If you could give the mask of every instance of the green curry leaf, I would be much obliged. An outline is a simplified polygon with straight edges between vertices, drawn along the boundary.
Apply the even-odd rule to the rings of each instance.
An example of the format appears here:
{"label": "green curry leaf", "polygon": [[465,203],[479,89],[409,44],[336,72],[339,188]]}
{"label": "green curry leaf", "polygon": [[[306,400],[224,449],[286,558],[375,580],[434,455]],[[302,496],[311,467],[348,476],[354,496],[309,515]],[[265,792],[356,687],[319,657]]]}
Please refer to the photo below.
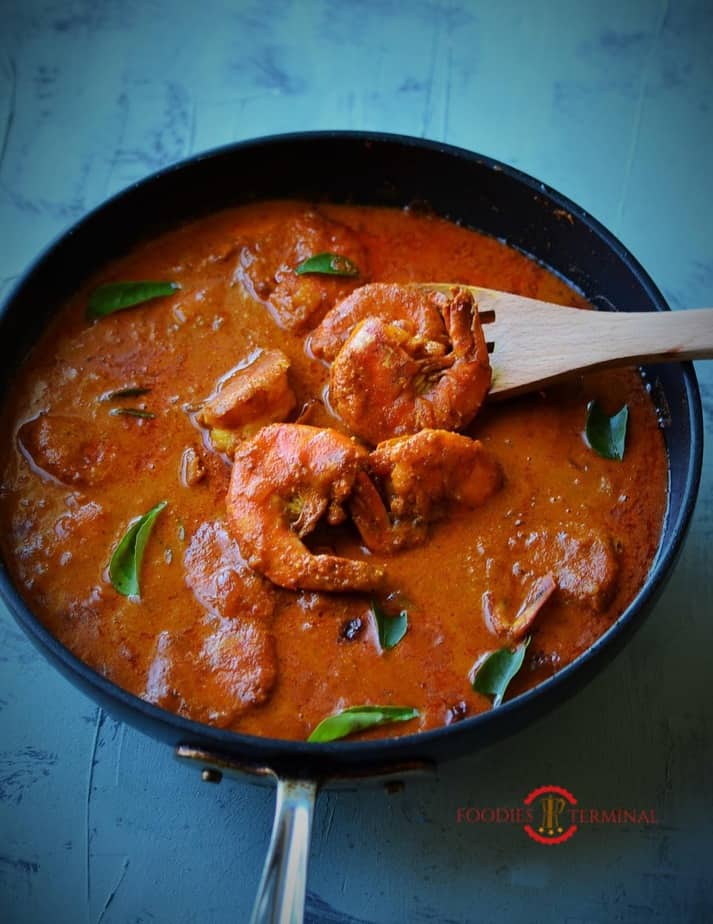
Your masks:
{"label": "green curry leaf", "polygon": [[133,386],[129,386],[108,393],[102,396],[102,401],[112,401],[126,398],[141,397],[151,392],[151,387]]}
{"label": "green curry leaf", "polygon": [[112,408],[109,412],[109,416],[128,416],[145,419],[155,419],[156,415],[155,413],[139,408],[123,407]]}
{"label": "green curry leaf", "polygon": [[530,641],[529,636],[513,649],[505,648],[499,649],[491,653],[482,661],[475,674],[472,681],[472,686],[475,691],[484,695],[493,697],[492,706],[496,707],[500,705],[509,684],[518,672],[523,664],[526,649]]}
{"label": "green curry leaf", "polygon": [[357,265],[350,259],[342,255],[330,252],[325,252],[313,256],[305,260],[296,267],[295,271],[298,275],[307,274],[322,274],[351,277],[358,276],[360,271]]}
{"label": "green curry leaf", "polygon": [[404,637],[408,629],[408,611],[402,610],[397,616],[388,616],[375,599],[371,599],[371,610],[374,616],[377,626],[379,643],[382,650],[388,650],[396,646]]}
{"label": "green curry leaf", "polygon": [[86,314],[89,319],[100,318],[116,312],[162,296],[171,295],[180,288],[178,284],[170,281],[132,281],[106,284],[99,287],[93,291],[89,299]]}
{"label": "green curry leaf", "polygon": [[585,429],[586,440],[591,449],[604,458],[614,460],[622,460],[624,455],[628,417],[628,406],[624,405],[619,412],[610,418],[602,410],[595,400],[591,400],[587,406]]}
{"label": "green curry leaf", "polygon": [[341,738],[364,729],[394,722],[408,721],[419,716],[419,711],[413,707],[399,706],[381,706],[364,705],[346,708],[339,713],[327,717],[320,722],[308,737],[308,742],[327,742]]}
{"label": "green curry leaf", "polygon": [[162,501],[142,516],[133,521],[112,555],[109,566],[109,574],[112,585],[121,594],[125,596],[140,595],[139,576],[145,548],[157,517],[167,505],[167,501]]}

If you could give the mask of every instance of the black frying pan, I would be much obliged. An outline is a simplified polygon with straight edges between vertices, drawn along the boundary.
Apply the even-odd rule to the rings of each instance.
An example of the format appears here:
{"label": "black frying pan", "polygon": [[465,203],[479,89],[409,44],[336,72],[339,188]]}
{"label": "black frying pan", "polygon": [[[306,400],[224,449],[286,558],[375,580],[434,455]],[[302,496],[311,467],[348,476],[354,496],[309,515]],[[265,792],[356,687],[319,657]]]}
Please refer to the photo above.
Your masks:
{"label": "black frying pan", "polygon": [[[95,210],[57,240],[23,277],[4,303],[0,316],[0,397],[12,384],[13,372],[59,303],[104,262],[123,253],[140,239],[205,213],[258,199],[288,197],[399,206],[427,206],[437,213],[504,240],[540,260],[574,284],[601,310],[669,310],[658,289],[630,253],[590,215],[547,186],[497,161],[456,148],[404,136],[345,132],[321,132],[275,136],[236,144],[190,159],[136,184]],[[697,382],[690,363],[649,368],[648,372],[664,428],[669,464],[669,507],[657,556],[646,583],[616,623],[587,651],[551,679],[498,708],[445,728],[401,738],[319,745],[246,736],[189,721],[136,698],[100,676],[53,638],[25,605],[0,561],[0,595],[33,642],[66,676],[112,714],[176,749],[178,756],[198,763],[206,780],[218,780],[226,770],[278,778],[278,800],[273,837],[253,920],[299,921],[302,917],[311,810],[317,786],[327,781],[402,774],[460,755],[514,730],[573,693],[621,647],[654,604],[677,558],[693,510],[702,461],[702,418]]]}

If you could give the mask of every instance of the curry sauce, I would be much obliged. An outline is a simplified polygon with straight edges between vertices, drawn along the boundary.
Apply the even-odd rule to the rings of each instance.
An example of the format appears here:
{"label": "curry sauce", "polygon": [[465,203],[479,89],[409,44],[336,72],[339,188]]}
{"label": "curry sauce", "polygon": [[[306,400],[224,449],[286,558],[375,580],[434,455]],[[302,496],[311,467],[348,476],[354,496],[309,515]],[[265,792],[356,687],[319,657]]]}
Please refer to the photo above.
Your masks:
{"label": "curry sauce", "polygon": [[[510,291],[535,298],[587,308],[585,300],[544,267],[502,243],[437,217],[403,210],[290,202],[252,204],[195,221],[150,241],[102,269],[63,306],[18,372],[15,387],[3,410],[0,521],[3,556],[23,596],[45,625],[80,658],[126,690],[182,715],[249,734],[304,739],[324,717],[354,705],[409,705],[420,712],[413,720],[360,733],[382,737],[433,728],[491,708],[491,701],[470,685],[482,657],[508,644],[507,628],[538,580],[552,575],[553,591],[536,616],[522,669],[508,691],[509,697],[544,680],[586,650],[623,611],[644,581],[656,552],[667,503],[666,455],[655,409],[637,369],[584,375],[564,386],[482,409],[465,429],[496,462],[503,476],[487,499],[473,508],[455,502],[425,530],[422,542],[387,553],[368,550],[350,519],[316,527],[305,540],[312,554],[328,552],[383,571],[383,581],[370,592],[285,588],[251,566],[225,511],[234,454],[275,418],[353,436],[329,400],[330,362],[311,349],[311,335],[329,311],[364,284],[451,281]],[[237,435],[230,411],[215,400],[240,369],[275,355],[274,375],[283,385],[278,407]],[[144,550],[139,595],[125,596],[112,585],[108,563],[132,521],[165,500]],[[91,292],[107,282],[169,279],[180,287],[171,294],[90,321],[85,313]],[[620,463],[596,455],[583,438],[585,408],[593,398],[611,415],[626,403],[629,409],[625,456]],[[318,278],[294,273],[295,266],[323,250],[348,256],[358,274]],[[379,644],[372,601],[391,614],[408,613],[408,630],[396,646],[384,652]]]}

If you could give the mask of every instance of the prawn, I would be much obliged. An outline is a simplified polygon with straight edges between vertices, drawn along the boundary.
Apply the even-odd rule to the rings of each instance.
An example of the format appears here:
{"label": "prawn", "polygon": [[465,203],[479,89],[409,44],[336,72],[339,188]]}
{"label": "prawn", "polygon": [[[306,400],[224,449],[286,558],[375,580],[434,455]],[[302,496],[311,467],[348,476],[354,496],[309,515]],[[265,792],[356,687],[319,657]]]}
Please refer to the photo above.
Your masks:
{"label": "prawn", "polygon": [[324,516],[329,525],[339,525],[348,518],[344,506],[352,493],[357,475],[367,462],[368,451],[348,437],[334,430],[297,424],[274,424],[264,428],[237,449],[227,499],[228,523],[242,553],[250,566],[277,585],[291,589],[338,591],[363,591],[377,588],[384,572],[369,562],[324,554],[312,554],[302,541]]}
{"label": "prawn", "polygon": [[444,430],[424,429],[414,435],[396,438],[380,443],[369,456],[368,471],[359,473],[350,511],[364,542],[372,551],[389,552],[419,544],[426,539],[429,523],[439,519],[454,504],[472,508],[483,505],[502,485],[502,471],[498,462],[478,440]]}
{"label": "prawn", "polygon": [[309,337],[309,349],[315,357],[332,362],[356,325],[367,318],[377,318],[411,330],[415,329],[426,353],[445,353],[448,340],[443,318],[449,298],[439,291],[397,284],[373,283],[362,286],[334,306]]}
{"label": "prawn", "polygon": [[333,361],[330,372],[329,397],[332,407],[353,433],[373,444],[428,428],[455,430],[467,426],[481,407],[491,384],[491,372],[486,343],[471,294],[459,288],[443,307],[443,317],[451,348],[448,352],[436,342],[424,339],[413,322],[403,321],[398,325],[378,317],[368,317],[355,327]]}

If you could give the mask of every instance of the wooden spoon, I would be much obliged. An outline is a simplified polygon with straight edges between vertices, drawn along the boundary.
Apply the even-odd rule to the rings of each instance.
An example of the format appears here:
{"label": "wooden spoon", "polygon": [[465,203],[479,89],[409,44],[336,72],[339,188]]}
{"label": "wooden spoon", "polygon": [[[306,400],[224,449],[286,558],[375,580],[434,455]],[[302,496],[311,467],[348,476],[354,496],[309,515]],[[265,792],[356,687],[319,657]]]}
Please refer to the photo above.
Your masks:
{"label": "wooden spoon", "polygon": [[639,312],[600,311],[568,307],[476,286],[458,286],[447,283],[429,283],[422,286],[449,294],[455,288],[466,288],[473,294],[491,353],[493,380],[488,397],[501,399],[536,390],[580,372],[644,363],[713,358],[713,308],[670,312],[645,311]]}

